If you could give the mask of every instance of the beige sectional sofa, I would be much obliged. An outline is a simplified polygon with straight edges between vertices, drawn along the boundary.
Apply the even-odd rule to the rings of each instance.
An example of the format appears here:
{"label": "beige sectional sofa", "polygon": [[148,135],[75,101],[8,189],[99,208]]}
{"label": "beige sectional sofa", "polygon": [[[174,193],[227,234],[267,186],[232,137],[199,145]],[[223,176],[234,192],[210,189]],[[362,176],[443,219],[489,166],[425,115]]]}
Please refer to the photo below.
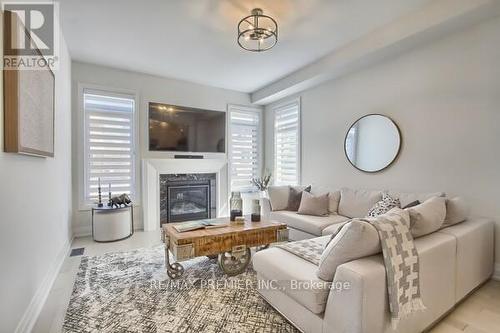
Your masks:
{"label": "beige sectional sofa", "polygon": [[[468,217],[464,222],[453,225],[416,239],[415,244],[420,258],[420,282],[422,298],[427,310],[412,314],[400,322],[396,330],[391,328],[386,282],[385,268],[381,254],[361,258],[344,263],[336,268],[333,281],[325,281],[317,277],[318,266],[280,248],[273,247],[255,254],[253,264],[260,282],[259,292],[274,307],[303,332],[320,333],[344,333],[421,332],[430,327],[473,290],[491,277],[493,272],[494,252],[494,222],[486,218]],[[270,191],[270,199],[263,202],[265,214],[272,219],[287,223],[291,231],[292,240],[319,237],[317,241],[328,242],[335,230],[351,218],[365,216],[346,216],[338,214],[366,214],[363,210],[371,204],[377,191],[359,191],[343,189],[344,200],[334,191],[332,197],[339,198],[337,208],[324,217],[302,215],[284,210],[273,210],[273,195],[286,195],[285,191]],[[388,192],[400,199],[402,207],[415,200],[423,201],[434,196],[443,196],[443,193],[406,193]],[[330,202],[331,208],[335,208],[335,202]]]}

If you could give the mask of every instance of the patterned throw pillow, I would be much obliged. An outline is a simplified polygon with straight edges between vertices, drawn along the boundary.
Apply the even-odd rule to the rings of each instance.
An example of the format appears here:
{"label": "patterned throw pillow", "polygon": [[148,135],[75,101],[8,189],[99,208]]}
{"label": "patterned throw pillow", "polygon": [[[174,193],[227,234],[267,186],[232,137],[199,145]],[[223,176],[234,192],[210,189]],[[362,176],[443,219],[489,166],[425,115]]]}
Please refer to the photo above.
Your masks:
{"label": "patterned throw pillow", "polygon": [[384,214],[391,210],[393,208],[398,207],[396,208],[401,208],[401,204],[399,198],[394,198],[387,193],[383,193],[382,198],[382,200],[381,200],[374,205],[368,212],[367,217],[376,217],[380,215]]}

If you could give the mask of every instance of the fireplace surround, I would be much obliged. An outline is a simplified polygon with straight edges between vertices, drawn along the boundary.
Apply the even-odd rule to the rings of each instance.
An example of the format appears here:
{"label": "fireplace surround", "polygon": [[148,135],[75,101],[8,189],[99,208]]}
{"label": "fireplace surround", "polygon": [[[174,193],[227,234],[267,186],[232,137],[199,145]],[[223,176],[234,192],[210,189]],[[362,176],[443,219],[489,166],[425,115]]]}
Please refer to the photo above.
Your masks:
{"label": "fireplace surround", "polygon": [[159,174],[160,189],[160,224],[186,221],[213,218],[217,216],[216,191],[216,173],[191,173],[189,174]]}
{"label": "fireplace surround", "polygon": [[142,211],[144,230],[149,231],[160,230],[161,226],[160,211],[160,176],[171,174],[203,174],[214,173],[216,176],[215,186],[216,214],[214,217],[229,215],[228,200],[228,173],[227,160],[224,156],[209,154],[204,154],[204,159],[175,159],[173,154],[167,155],[171,157],[159,158],[146,158],[142,159],[142,189],[141,193],[142,201]]}

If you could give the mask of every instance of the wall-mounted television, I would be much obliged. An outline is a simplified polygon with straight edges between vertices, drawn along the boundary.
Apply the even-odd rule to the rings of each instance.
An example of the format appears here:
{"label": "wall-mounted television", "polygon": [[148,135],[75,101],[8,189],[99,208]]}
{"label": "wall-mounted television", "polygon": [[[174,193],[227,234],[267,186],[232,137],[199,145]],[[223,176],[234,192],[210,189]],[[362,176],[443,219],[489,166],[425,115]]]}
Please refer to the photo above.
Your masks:
{"label": "wall-mounted television", "polygon": [[225,112],[201,109],[158,103],[149,102],[149,151],[158,151],[191,152],[208,153],[212,152],[219,153],[225,153],[226,116]]}

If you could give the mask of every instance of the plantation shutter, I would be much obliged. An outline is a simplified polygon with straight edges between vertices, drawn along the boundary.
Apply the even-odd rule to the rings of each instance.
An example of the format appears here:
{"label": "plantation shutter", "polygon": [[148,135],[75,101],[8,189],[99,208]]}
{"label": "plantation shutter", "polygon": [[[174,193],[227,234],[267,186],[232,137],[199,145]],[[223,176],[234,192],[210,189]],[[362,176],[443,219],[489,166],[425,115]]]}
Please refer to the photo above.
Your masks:
{"label": "plantation shutter", "polygon": [[299,120],[300,102],[298,100],[272,108],[274,111],[274,129],[275,138],[274,142],[275,146],[275,185],[295,185],[299,183],[300,136],[300,125]]}
{"label": "plantation shutter", "polygon": [[85,202],[90,203],[97,202],[98,192],[98,182],[100,178],[103,197],[103,202],[107,202],[108,190],[110,184],[112,195],[128,194],[134,199],[135,177],[134,124],[135,101],[133,96],[116,95],[99,91],[84,90],[85,136]]}
{"label": "plantation shutter", "polygon": [[261,115],[260,110],[250,111],[242,108],[230,107],[230,157],[231,179],[231,191],[250,191],[254,188],[251,183],[252,178],[260,177],[260,137],[261,129],[260,117]]}

